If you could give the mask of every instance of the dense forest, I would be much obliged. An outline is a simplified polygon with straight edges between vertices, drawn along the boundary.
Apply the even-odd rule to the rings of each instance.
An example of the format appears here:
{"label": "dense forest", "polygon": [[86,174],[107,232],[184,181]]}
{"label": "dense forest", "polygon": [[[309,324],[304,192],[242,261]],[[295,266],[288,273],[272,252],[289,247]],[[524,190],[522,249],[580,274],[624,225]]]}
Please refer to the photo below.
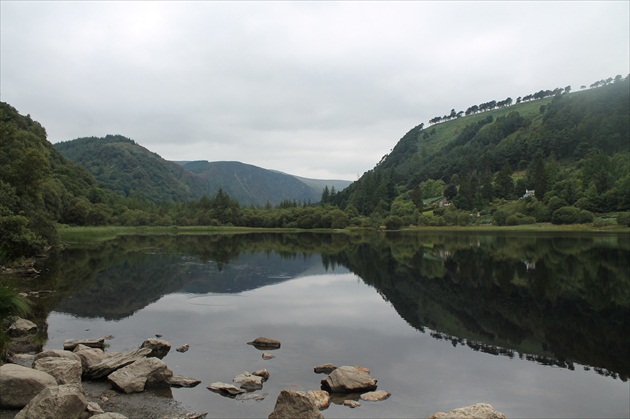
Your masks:
{"label": "dense forest", "polygon": [[302,202],[318,202],[324,188],[318,182],[331,186],[340,182],[347,186],[350,182],[328,180],[300,179],[294,176],[276,171],[234,161],[210,162],[203,160],[184,162],[176,162],[168,161],[138,144],[134,141],[121,135],[108,135],[102,138],[89,137],[56,143],[54,147],[65,157],[85,167],[95,178],[103,186],[121,196],[149,201],[154,203],[183,202],[199,199],[204,196],[213,196],[221,189],[235,199],[242,205],[251,205],[262,206],[268,203],[276,205],[287,199]]}
{"label": "dense forest", "polygon": [[[630,223],[630,80],[621,76],[591,85],[591,89],[573,92],[566,88],[512,103],[506,99],[500,106],[481,106],[426,128],[421,123],[404,135],[390,153],[358,180],[342,191],[326,187],[318,204],[292,199],[261,205],[245,204],[221,188],[211,194],[195,195],[188,186],[187,175],[175,162],[168,166],[173,176],[161,177],[149,171],[151,151],[131,158],[131,151],[139,147],[131,140],[117,136],[81,139],[78,143],[99,143],[101,166],[87,168],[65,157],[47,141],[45,129],[28,115],[24,116],[7,103],[0,103],[0,263],[36,255],[57,244],[58,225],[118,225],[133,226],[156,225],[225,225],[276,228],[381,228],[396,229],[407,226],[468,225],[472,224],[509,225],[548,222],[559,224],[590,223],[596,226]],[[130,179],[101,163],[118,157],[106,153],[123,153],[135,170]],[[150,177],[152,188],[130,191],[133,177]],[[154,197],[167,186],[172,199],[163,200]],[[66,153],[80,152],[80,147],[62,146]],[[207,173],[205,182],[211,182],[217,175],[216,171]],[[103,171],[98,179],[89,169]],[[107,148],[108,142],[116,144],[116,148]]]}

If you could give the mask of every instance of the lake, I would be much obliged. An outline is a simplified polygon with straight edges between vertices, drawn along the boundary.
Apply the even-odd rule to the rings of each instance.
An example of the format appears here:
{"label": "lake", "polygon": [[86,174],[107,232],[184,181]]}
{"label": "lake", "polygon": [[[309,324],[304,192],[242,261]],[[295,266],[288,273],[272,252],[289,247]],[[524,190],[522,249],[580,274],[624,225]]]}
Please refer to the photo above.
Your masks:
{"label": "lake", "polygon": [[[164,360],[175,373],[203,380],[196,388],[172,390],[172,397],[191,410],[209,412],[208,417],[234,418],[265,417],[272,411],[280,389],[317,390],[324,375],[312,372],[315,366],[329,362],[338,365],[361,365],[369,368],[379,387],[393,394],[382,402],[365,402],[354,410],[335,403],[322,412],[326,418],[417,418],[479,402],[487,402],[511,418],[617,418],[630,416],[630,237],[626,234],[452,233],[402,232],[360,235],[295,233],[291,234],[262,233],[223,235],[125,236],[96,245],[69,248],[47,262],[46,271],[33,286],[54,292],[42,295],[38,304],[49,320],[46,349],[61,349],[64,340],[112,335],[108,351],[134,350],[147,338],[160,335],[174,346]],[[241,401],[227,398],[205,389],[211,382],[230,382],[239,373],[267,368],[272,376],[260,391],[269,395],[262,401]],[[262,359],[262,352],[246,343],[261,335],[282,341],[273,359]],[[189,343],[190,350],[182,354],[173,348]]]}

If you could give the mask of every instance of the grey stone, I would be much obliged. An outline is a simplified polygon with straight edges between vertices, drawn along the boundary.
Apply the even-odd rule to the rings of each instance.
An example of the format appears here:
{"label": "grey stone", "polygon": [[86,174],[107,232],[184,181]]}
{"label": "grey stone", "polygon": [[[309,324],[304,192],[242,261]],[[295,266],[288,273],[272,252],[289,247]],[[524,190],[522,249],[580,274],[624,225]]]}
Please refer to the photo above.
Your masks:
{"label": "grey stone", "polygon": [[240,374],[233,379],[233,382],[240,384],[241,388],[247,391],[252,391],[262,389],[263,385],[263,377],[256,375],[254,375],[248,372],[243,372],[245,373]]}

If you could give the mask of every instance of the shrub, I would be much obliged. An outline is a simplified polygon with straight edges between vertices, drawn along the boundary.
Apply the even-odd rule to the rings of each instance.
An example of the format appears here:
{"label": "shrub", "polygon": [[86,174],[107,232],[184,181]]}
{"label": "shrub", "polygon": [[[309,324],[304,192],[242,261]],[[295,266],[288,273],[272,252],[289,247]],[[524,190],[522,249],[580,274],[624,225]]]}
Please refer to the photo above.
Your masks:
{"label": "shrub", "polygon": [[630,212],[619,212],[617,216],[617,224],[630,227]]}
{"label": "shrub", "polygon": [[385,221],[385,225],[388,230],[397,230],[401,228],[404,224],[404,220],[401,217],[397,216],[389,216],[391,217],[387,217]]}
{"label": "shrub", "polygon": [[551,220],[553,224],[574,224],[578,222],[580,210],[578,208],[571,206],[565,206],[555,210],[552,214],[552,220]]}
{"label": "shrub", "polygon": [[509,216],[505,219],[505,225],[511,226],[516,225],[534,224],[536,223],[536,219],[534,217],[525,215],[525,214],[520,213],[516,213]]}

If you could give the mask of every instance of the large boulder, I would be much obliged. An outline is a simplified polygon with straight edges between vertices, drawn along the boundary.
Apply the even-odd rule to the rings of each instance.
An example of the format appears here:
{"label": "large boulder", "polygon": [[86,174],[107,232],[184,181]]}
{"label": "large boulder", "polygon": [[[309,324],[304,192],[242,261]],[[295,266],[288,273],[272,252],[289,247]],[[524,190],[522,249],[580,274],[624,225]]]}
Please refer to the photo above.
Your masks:
{"label": "large boulder", "polygon": [[39,392],[48,387],[57,385],[56,379],[51,375],[45,372],[22,366],[13,364],[0,365],[0,407],[5,408],[22,408],[28,404]]}
{"label": "large boulder", "polygon": [[350,366],[341,366],[336,369],[325,379],[321,381],[322,386],[324,389],[334,393],[338,392],[343,393],[370,391],[377,389],[377,380],[370,376],[370,374],[363,370]]}
{"label": "large boulder", "polygon": [[273,412],[269,415],[268,419],[292,419],[296,418],[305,419],[324,419],[318,408],[311,398],[299,392],[291,390],[283,389],[277,399]]}
{"label": "large boulder", "polygon": [[492,405],[485,403],[479,403],[454,409],[446,413],[442,412],[438,412],[429,417],[429,419],[507,419],[506,415],[495,410]]}
{"label": "large boulder", "polygon": [[146,356],[148,357],[154,357],[162,359],[168,354],[171,348],[171,344],[165,340],[154,338],[149,338],[144,341],[139,348],[151,348],[151,353]]}
{"label": "large boulder", "polygon": [[138,360],[108,375],[107,379],[110,381],[115,388],[125,393],[135,393],[144,391],[145,387],[157,385],[161,384],[168,385],[168,381],[174,374],[161,359],[153,357]]}
{"label": "large boulder", "polygon": [[34,334],[37,332],[37,325],[31,321],[26,319],[21,318],[17,318],[8,328],[7,333],[9,336],[14,337],[22,336]]}
{"label": "large boulder", "polygon": [[61,350],[51,350],[42,352],[35,357],[33,364],[33,369],[46,372],[53,376],[57,380],[57,384],[80,384],[83,369],[81,359],[78,355],[69,351]]}
{"label": "large boulder", "polygon": [[110,375],[113,372],[143,358],[151,352],[151,349],[147,348],[141,348],[134,351],[124,352],[117,353],[105,359],[101,362],[89,368],[89,369],[83,373],[89,378],[95,379]]}
{"label": "large boulder", "polygon": [[128,419],[127,417],[121,414],[112,412],[107,412],[103,413],[91,416],[90,419]]}
{"label": "large boulder", "polygon": [[88,404],[88,402],[80,386],[72,385],[61,385],[46,388],[37,394],[15,417],[15,419],[46,419],[69,418],[77,418],[85,412]]}

